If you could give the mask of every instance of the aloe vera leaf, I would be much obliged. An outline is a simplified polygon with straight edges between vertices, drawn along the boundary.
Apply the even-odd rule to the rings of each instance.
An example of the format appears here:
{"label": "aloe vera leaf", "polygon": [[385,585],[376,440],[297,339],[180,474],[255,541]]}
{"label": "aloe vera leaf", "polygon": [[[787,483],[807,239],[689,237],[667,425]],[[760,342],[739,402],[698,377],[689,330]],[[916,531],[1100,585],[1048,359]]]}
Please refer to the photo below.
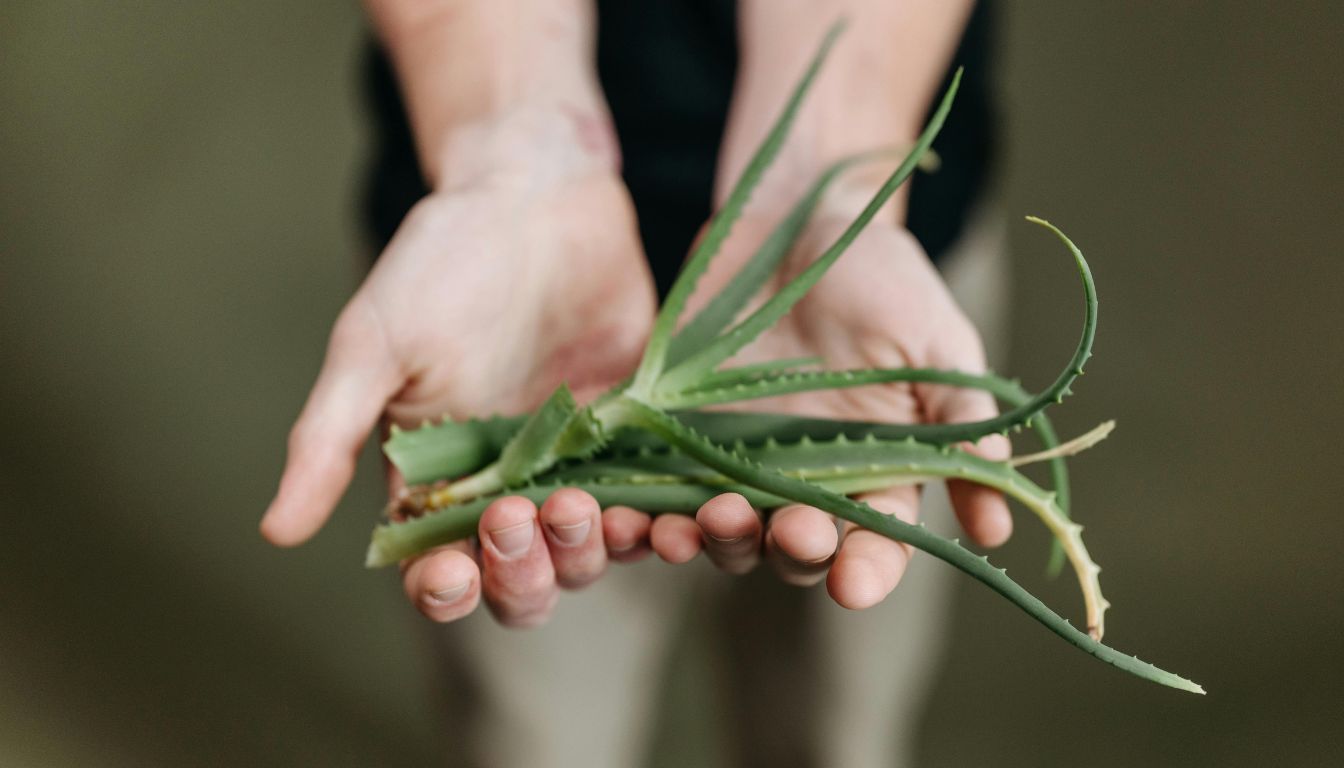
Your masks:
{"label": "aloe vera leaf", "polygon": [[[984,459],[966,452],[917,442],[913,439],[881,440],[870,434],[855,442],[842,434],[831,440],[815,441],[805,437],[796,443],[782,444],[770,438],[761,446],[734,445],[731,452],[747,461],[846,493],[874,490],[889,486],[948,479],[961,479],[994,488],[1019,501],[1040,518],[1071,562],[1085,600],[1089,631],[1103,632],[1106,603],[1098,579],[1099,569],[1091,559],[1081,539],[1081,526],[1071,522],[1056,503],[1056,493],[1046,492],[1015,469],[1017,463],[1062,458],[1096,444],[1108,434],[1114,422],[1108,422],[1077,439],[1048,450],[1043,454],[1002,462]],[[555,470],[545,478],[551,483],[578,483],[608,479],[659,476],[710,485],[727,485],[733,480],[700,465],[689,456],[644,450],[635,454],[597,460]]]}
{"label": "aloe vera leaf", "polygon": [[[660,389],[653,401],[655,405],[670,409],[698,407],[799,392],[902,381],[946,383],[962,386],[975,386],[980,379],[972,374],[931,369],[862,369],[847,371],[817,371],[766,375],[752,381],[716,388],[705,388],[691,384],[681,389]],[[1052,384],[1023,404],[988,420],[957,424],[911,425],[908,434],[927,442],[953,442],[973,440],[1029,423],[1033,417],[1071,392],[1070,385],[1082,374],[1085,362],[1091,356],[1097,322],[1098,304],[1095,287],[1089,265],[1080,250],[1057,228],[1041,219],[1028,216],[1028,220],[1050,229],[1066,244],[1073,256],[1081,277],[1085,301],[1085,316],[1082,332],[1071,359]],[[669,380],[677,373],[675,369],[666,374]]]}
{"label": "aloe vera leaf", "polygon": [[[667,512],[691,513],[715,495],[731,490],[743,493],[756,507],[775,507],[783,500],[741,485],[680,452],[670,451],[665,445],[657,451],[646,447],[623,455],[563,465],[537,479],[536,483],[435,510],[410,520],[382,525],[371,548],[370,563],[375,566],[390,563],[439,545],[474,535],[479,517],[489,503],[505,494],[519,494],[540,502],[558,488],[576,488],[592,494],[602,506],[624,504],[655,514]],[[841,434],[828,441],[814,441],[805,436],[795,443],[781,444],[771,440],[761,445],[733,449],[746,459],[844,493],[857,493],[963,474],[963,464],[956,461],[959,451],[945,451],[909,440],[881,441],[871,436],[854,441]],[[988,478],[1004,487],[1014,484],[1020,476],[1010,470]],[[981,461],[993,474],[1003,463]],[[1009,492],[1032,488],[1026,481]],[[694,486],[676,491],[666,486]],[[1035,497],[1048,495],[1036,488]]]}
{"label": "aloe vera leaf", "polygon": [[1015,467],[1070,457],[1089,449],[1106,439],[1114,430],[1116,424],[1115,420],[1108,420],[1081,435],[1047,449],[1033,453],[1013,456],[1008,462],[1011,466]]}
{"label": "aloe vera leaf", "polygon": [[555,455],[554,446],[570,428],[580,410],[568,387],[562,384],[531,416],[505,447],[495,465],[503,481],[507,483],[521,482],[553,463]]}
{"label": "aloe vera leaf", "polygon": [[[944,443],[956,442],[955,437],[931,431],[929,425],[917,425],[842,421],[763,413],[739,412],[687,411],[676,414],[678,418],[716,443],[739,441],[749,444],[772,438],[782,442],[793,442],[805,437],[823,441],[841,434],[855,440],[870,436],[887,440],[896,440],[911,437],[925,442]],[[1032,398],[1017,382],[989,374],[975,375],[951,372],[945,377],[929,372],[927,380],[934,383],[983,389],[1016,410],[1025,407]],[[1071,505],[1069,470],[1063,456],[1048,459],[1051,488],[1056,494],[1056,504],[1067,518]],[[1047,414],[1043,410],[1029,420],[1044,449],[1049,449],[1059,445],[1059,439]],[[621,434],[612,445],[613,450],[628,450],[651,444],[641,431],[630,430]],[[1061,572],[1066,560],[1062,545],[1053,539],[1046,574],[1055,577]]]}
{"label": "aloe vera leaf", "polygon": [[775,376],[805,368],[819,367],[823,362],[820,357],[803,357],[777,360],[740,366],[711,373],[703,380],[701,386],[706,389],[713,389],[751,383],[767,377]]}
{"label": "aloe vera leaf", "polygon": [[381,524],[374,529],[365,565],[372,568],[390,565],[438,546],[475,536],[480,517],[489,504],[504,495],[523,496],[539,504],[560,488],[576,488],[591,493],[602,507],[621,505],[657,512],[692,513],[709,500],[724,492],[734,491],[744,494],[753,505],[768,508],[780,505],[783,500],[749,487],[741,486],[709,486],[692,482],[602,482],[594,480],[583,483],[539,483],[449,506],[403,522]]}
{"label": "aloe vera leaf", "polygon": [[738,482],[767,493],[818,508],[895,540],[907,543],[944,561],[970,575],[1004,597],[1068,642],[1097,658],[1141,678],[1182,690],[1203,694],[1202,686],[1109,647],[1073,626],[983,557],[977,556],[954,541],[937,536],[920,525],[911,525],[814,484],[773,471],[760,469],[731,454],[700,436],[667,414],[640,403],[634,403],[633,410],[640,425],[656,433],[669,444]]}
{"label": "aloe vera leaf", "polygon": [[[387,454],[412,484],[461,476],[485,466],[486,462],[451,465],[445,459],[457,456],[477,457],[492,456],[500,450],[525,422],[519,417],[499,417],[487,420],[431,426],[393,436],[387,446],[397,446]],[[807,439],[828,440],[838,436],[859,439],[867,437],[896,440],[915,436],[921,426],[839,421],[778,414],[742,412],[691,412],[679,415],[683,421],[715,442],[739,441],[747,444],[774,441],[786,443]],[[988,374],[976,375],[953,372],[926,371],[921,375],[933,382],[984,389],[1009,405],[1021,406],[1030,399],[1017,383]],[[661,446],[660,442],[643,432],[628,430],[616,435],[609,445],[616,452]],[[1049,459],[1053,486],[1061,510],[1067,515],[1069,486],[1066,464],[1060,456]],[[1059,443],[1048,418],[1042,413],[1033,418],[1033,426],[1047,450]],[[442,507],[458,498],[451,492],[430,497],[431,507]],[[412,474],[407,468],[432,466],[438,475]],[[439,443],[458,442],[468,444],[464,449],[444,451]]]}
{"label": "aloe vera leaf", "polygon": [[799,301],[847,249],[914,170],[920,158],[941,130],[956,94],[962,73],[959,68],[937,109],[904,161],[895,169],[859,215],[824,253],[743,321],[664,373],[657,383],[656,391],[660,393],[681,391],[692,386],[772,325]]}
{"label": "aloe vera leaf", "polygon": [[586,456],[600,448],[605,441],[603,428],[590,407],[579,407],[567,386],[562,383],[539,408],[528,417],[516,434],[511,437],[495,461],[473,474],[429,493],[427,502],[430,507],[437,507],[488,494],[526,481],[554,465],[560,459]]}
{"label": "aloe vera leaf", "polygon": [[[938,383],[976,387],[982,379],[976,375],[938,369],[900,368],[896,369],[868,369],[792,372],[758,378],[754,381],[710,389],[697,389],[657,397],[658,405],[673,409],[695,408],[803,392],[839,389],[898,382],[917,383]],[[941,424],[908,425],[908,434],[922,441],[941,444],[977,440],[987,435],[1004,433],[1013,428],[1027,423],[1054,401],[1054,396],[1047,390],[1023,404],[992,418],[976,422]]]}
{"label": "aloe vera leaf", "polygon": [[[997,489],[1027,506],[1065,546],[1083,592],[1090,630],[1100,635],[1107,605],[1097,580],[1099,571],[1082,542],[1081,527],[1068,521],[1055,504],[1055,494],[1044,491],[1014,469],[1013,462],[990,461],[960,451],[922,444],[910,439],[882,441],[870,436],[855,442],[841,435],[832,440],[820,442],[805,438],[794,444],[780,444],[772,440],[758,446],[733,448],[734,453],[749,462],[847,494],[941,479],[963,479]],[[662,505],[687,499],[706,501],[705,492],[673,497],[662,491],[642,496],[632,487],[658,485],[698,485],[721,492],[736,487],[735,481],[681,453],[645,449],[633,454],[560,467],[537,480],[549,492],[561,487],[575,487],[592,493],[604,507],[613,504],[634,505],[649,512],[693,510],[680,505],[669,510]],[[419,553],[405,548],[410,545],[437,546],[474,531],[474,521],[461,516],[479,515],[495,496],[440,510],[391,527],[413,525],[417,531],[402,538],[398,549],[388,551],[385,544],[378,557],[404,557]],[[1069,443],[1051,455],[1077,452],[1099,441],[1110,430],[1110,422]],[[521,491],[539,501],[545,497],[527,485]],[[752,503],[770,503],[756,494]]]}
{"label": "aloe vera leaf", "polygon": [[446,419],[440,424],[426,424],[416,429],[404,430],[393,427],[382,448],[389,461],[398,469],[407,483],[413,485],[462,476],[479,469],[493,462],[526,420],[525,416],[467,420],[459,422]]}
{"label": "aloe vera leaf", "polygon": [[752,256],[714,298],[673,337],[667,356],[667,365],[675,365],[708,343],[733,321],[750,300],[759,292],[790,251],[831,183],[845,171],[857,164],[885,156],[887,150],[859,154],[841,159],[825,170],[773,230]]}
{"label": "aloe vera leaf", "polygon": [[[1033,422],[1049,404],[1061,402],[1075,380],[1083,374],[1084,364],[1091,357],[1097,323],[1098,301],[1090,267],[1079,248],[1059,229],[1042,218],[1027,216],[1027,220],[1050,230],[1063,242],[1074,258],[1084,290],[1085,314],[1082,331],[1073,356],[1051,385],[1029,400],[994,418],[978,422],[946,425],[910,425],[900,428],[901,433],[926,442],[953,442],[977,439]],[[774,383],[762,378],[758,383],[741,383],[714,395],[695,389],[679,392],[669,384],[677,373],[675,369],[668,372],[654,402],[668,408],[689,407],[801,391],[848,385],[854,386],[877,381],[863,381],[866,375],[875,379],[908,374],[857,371],[845,372],[813,372],[783,375]],[[1067,471],[1062,461],[1053,461],[1051,470],[1055,487],[1061,495],[1061,508],[1067,515],[1070,505]],[[1063,563],[1061,550],[1053,543],[1047,573],[1058,574]],[[1038,433],[1047,444],[1054,441],[1053,428],[1047,423],[1038,428]],[[939,383],[956,383],[957,372],[947,372]],[[934,381],[930,378],[888,378],[887,381]],[[911,376],[926,377],[932,375],[917,369],[907,372]]]}
{"label": "aloe vera leaf", "polygon": [[801,79],[765,139],[757,149],[723,205],[715,215],[670,290],[658,314],[643,356],[631,384],[632,392],[647,392],[663,373],[672,336],[685,305],[712,260],[716,256],[765,171],[776,157],[798,112],[804,96],[810,88],[821,66],[845,26],[842,20],[831,26]]}
{"label": "aloe vera leaf", "polygon": [[[414,430],[396,431],[384,445],[384,451],[410,485],[460,477],[483,467],[493,460],[529,417],[503,417],[428,425]],[[825,419],[788,414],[742,411],[688,411],[677,414],[679,419],[717,443],[739,440],[751,444],[773,438],[785,443],[807,438],[826,440],[841,434],[856,440],[870,434],[882,439],[900,439],[911,436],[911,425]],[[1010,406],[1021,406],[1030,396],[1015,382],[988,374],[974,377],[968,374],[957,374],[959,385],[984,389]],[[613,451],[629,451],[644,447],[661,447],[661,442],[644,432],[627,430],[612,436],[608,447]],[[1042,413],[1031,420],[1045,448],[1059,444],[1048,418]],[[1067,471],[1062,461],[1052,459],[1053,485],[1062,500],[1067,493]],[[930,375],[930,380],[951,385],[955,382]]]}
{"label": "aloe vera leaf", "polygon": [[[835,477],[880,472],[912,462],[932,461],[939,466],[949,467],[947,456],[973,455],[960,450],[921,443],[910,438],[887,440],[868,434],[856,440],[842,433],[818,441],[806,435],[795,441],[780,441],[769,437],[762,443],[749,444],[739,439],[729,445],[733,453],[772,469],[788,472],[803,472],[806,478]],[[722,484],[729,481],[681,452],[662,447],[654,448],[644,445],[635,450],[611,452],[580,463],[562,464],[539,478],[537,482],[556,483],[632,477],[668,477],[709,484]],[[1108,421],[1074,439],[1044,451],[999,461],[975,457],[979,460],[1014,469],[1023,465],[1073,456],[1099,443],[1113,430],[1114,422]]]}

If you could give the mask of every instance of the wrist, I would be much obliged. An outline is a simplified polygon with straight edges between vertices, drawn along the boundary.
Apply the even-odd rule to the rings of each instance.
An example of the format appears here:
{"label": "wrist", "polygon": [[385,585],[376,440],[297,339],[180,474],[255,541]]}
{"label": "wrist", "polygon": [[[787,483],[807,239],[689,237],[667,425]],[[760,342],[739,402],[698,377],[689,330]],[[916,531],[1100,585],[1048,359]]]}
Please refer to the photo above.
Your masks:
{"label": "wrist", "polygon": [[600,101],[577,99],[543,103],[514,104],[507,109],[452,126],[439,137],[436,146],[422,160],[432,189],[440,191],[489,183],[524,188],[552,187],[570,180],[597,175],[620,176],[619,144],[608,112]]}
{"label": "wrist", "polygon": [[[853,217],[861,211],[902,159],[919,132],[922,113],[900,108],[901,101],[893,99],[880,107],[854,109],[844,90],[826,86],[824,69],[815,89],[809,93],[787,139],[749,204],[755,212],[782,216],[838,161],[867,153],[881,153],[848,168],[830,184],[821,201],[821,210]],[[745,74],[726,131],[719,163],[716,199],[721,202],[746,166],[785,97],[776,95],[767,83],[751,87],[749,74]],[[878,217],[895,222],[903,222],[908,185],[900,188]],[[769,99],[776,102],[773,111],[764,105]],[[881,101],[869,95],[868,101]]]}
{"label": "wrist", "polygon": [[[906,0],[898,3],[873,0],[742,0],[739,7],[741,48],[736,89],[720,158],[717,197],[725,197],[769,128],[815,48],[819,31],[843,16],[850,22],[805,98],[787,142],[752,202],[773,209],[787,209],[832,163],[855,154],[888,148],[908,147],[915,141],[959,38],[971,5],[970,0]],[[854,167],[836,183],[823,205],[857,214],[900,160],[880,160]],[[903,218],[905,191],[900,191],[883,216]]]}
{"label": "wrist", "polygon": [[591,0],[364,0],[396,68],[423,172],[433,189],[454,182],[455,177],[497,168],[506,169],[547,158],[533,148],[539,141],[548,153],[559,153],[569,160],[584,153],[613,167],[616,145],[594,68],[595,17]]}

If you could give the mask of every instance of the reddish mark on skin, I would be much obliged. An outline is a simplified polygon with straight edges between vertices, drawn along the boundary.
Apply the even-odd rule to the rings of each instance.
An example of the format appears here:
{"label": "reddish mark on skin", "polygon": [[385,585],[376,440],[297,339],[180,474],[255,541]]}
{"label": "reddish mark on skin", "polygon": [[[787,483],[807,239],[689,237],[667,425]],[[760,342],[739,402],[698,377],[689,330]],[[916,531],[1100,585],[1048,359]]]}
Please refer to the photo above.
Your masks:
{"label": "reddish mark on skin", "polygon": [[546,18],[543,23],[543,31],[546,36],[551,39],[559,39],[569,34],[569,28],[560,17],[552,15]]}
{"label": "reddish mark on skin", "polygon": [[621,164],[621,157],[613,126],[608,118],[587,112],[571,105],[562,105],[562,110],[573,126],[581,147],[589,154],[610,163],[618,172]]}

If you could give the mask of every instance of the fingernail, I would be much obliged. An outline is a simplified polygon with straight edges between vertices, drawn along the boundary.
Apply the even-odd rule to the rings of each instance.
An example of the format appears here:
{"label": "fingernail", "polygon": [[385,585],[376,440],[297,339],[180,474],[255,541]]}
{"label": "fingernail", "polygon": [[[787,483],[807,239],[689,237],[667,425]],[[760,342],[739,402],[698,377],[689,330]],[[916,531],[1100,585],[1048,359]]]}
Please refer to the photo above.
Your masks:
{"label": "fingernail", "polygon": [[529,520],[525,522],[490,531],[489,535],[492,543],[499,552],[506,557],[511,558],[527,553],[531,545],[534,533],[533,521]]}
{"label": "fingernail", "polygon": [[558,525],[548,524],[548,529],[553,537],[566,546],[574,546],[582,543],[587,539],[591,526],[591,519],[586,519],[581,522],[567,525]]}
{"label": "fingernail", "polygon": [[438,604],[449,604],[454,602],[463,596],[470,586],[471,582],[467,581],[438,591],[431,592],[429,595],[430,602]]}
{"label": "fingernail", "polygon": [[743,541],[746,537],[742,536],[727,538],[722,538],[706,533],[706,538],[720,545],[732,545]]}

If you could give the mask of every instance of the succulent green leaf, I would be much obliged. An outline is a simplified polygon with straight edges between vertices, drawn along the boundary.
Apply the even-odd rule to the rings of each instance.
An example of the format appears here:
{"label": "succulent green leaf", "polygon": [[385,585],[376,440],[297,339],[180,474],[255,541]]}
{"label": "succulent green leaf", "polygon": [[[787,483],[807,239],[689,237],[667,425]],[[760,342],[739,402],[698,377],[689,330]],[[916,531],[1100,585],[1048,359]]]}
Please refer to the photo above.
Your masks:
{"label": "succulent green leaf", "polygon": [[684,308],[700,279],[728,236],[765,171],[776,157],[798,112],[803,99],[844,27],[844,21],[837,21],[828,31],[802,78],[766,137],[749,162],[721,208],[714,216],[670,290],[658,314],[642,359],[631,384],[631,391],[638,393],[649,391],[663,372],[672,336]]}
{"label": "succulent green leaf", "polygon": [[[1010,463],[996,462],[907,440],[850,439],[841,434],[829,440],[814,440],[806,436],[793,443],[772,442],[734,448],[734,453],[748,461],[849,494],[938,479],[960,478],[998,488],[1038,513],[1053,531],[1068,525],[1053,502],[1054,495],[1040,489],[1010,467],[1021,462],[1039,460],[1042,456],[1015,457]],[[656,451],[644,447],[601,458],[563,464],[537,479],[536,484],[501,492],[545,499],[545,494],[561,487],[576,487],[591,494],[603,505],[624,504],[652,513],[673,512],[692,513],[712,495],[727,490],[741,491],[759,507],[772,507],[781,501],[776,497],[764,497],[681,452],[668,450],[665,445]],[[388,528],[411,526],[415,533],[380,533],[373,551],[378,562],[389,563],[473,534],[479,515],[498,494],[431,511],[407,522],[388,524]],[[1056,450],[1070,455],[1094,443],[1110,428],[1110,422]],[[678,495],[665,488],[669,486],[703,486],[695,492]],[[1088,574],[1088,560],[1078,572]],[[652,492],[643,495],[640,489],[656,487]]]}
{"label": "succulent green leaf", "polygon": [[[396,455],[388,454],[413,484],[455,478],[480,469],[491,461],[525,423],[526,417],[497,417],[485,420],[437,425],[395,435],[388,443],[399,446]],[[786,444],[803,440],[828,441],[840,437],[894,441],[913,438],[922,426],[831,420],[781,414],[742,412],[687,411],[678,418],[716,443],[739,441],[750,446],[773,440]],[[949,371],[923,370],[919,377],[928,382],[983,389],[1010,406],[1022,406],[1031,398],[1017,383],[989,374],[975,375]],[[618,454],[663,446],[661,441],[645,432],[629,429],[613,435],[608,452]],[[1052,487],[1061,512],[1067,517],[1069,492],[1068,469],[1062,456],[1049,458]],[[1031,421],[1045,449],[1051,449],[1060,443],[1046,414],[1040,412]],[[768,367],[811,361],[780,361],[774,363],[736,369],[750,382],[755,377],[769,374]],[[438,474],[411,475],[405,467],[432,466]],[[460,497],[450,492],[435,500],[434,507],[458,501]],[[1055,542],[1059,559],[1054,573],[1064,564],[1063,549]],[[454,457],[467,459],[454,465],[449,460]]]}
{"label": "succulent green leaf", "polygon": [[687,323],[673,338],[667,358],[668,365],[675,365],[711,341],[738,316],[748,303],[763,287],[793,247],[830,185],[845,171],[857,164],[886,156],[889,151],[883,150],[855,155],[840,160],[828,167],[798,201],[752,256],[710,302]]}
{"label": "succulent green leaf", "polygon": [[823,254],[742,322],[663,374],[657,385],[657,393],[677,392],[695,385],[712,371],[781,318],[807,293],[853,242],[895,192],[909,177],[943,126],[956,94],[962,73],[959,68],[937,109],[907,157],[893,172],[859,215],[830,247]]}
{"label": "succulent green leaf", "polygon": [[818,357],[808,357],[777,360],[747,365],[716,371],[707,376],[703,383],[703,387],[709,389],[721,388],[752,383],[766,377],[775,376],[800,369],[820,366],[823,361]]}
{"label": "succulent green leaf", "polygon": [[414,485],[461,476],[481,468],[494,461],[523,423],[525,417],[506,418],[497,417],[483,420],[474,419],[458,422],[446,419],[441,423],[410,430],[394,429],[382,446],[385,455],[400,472],[407,484]]}
{"label": "succulent green leaf", "polygon": [[909,524],[809,482],[755,466],[711,443],[662,411],[637,403],[634,407],[641,424],[680,450],[734,480],[767,493],[818,508],[895,540],[910,544],[958,568],[1009,600],[1063,639],[1099,659],[1142,678],[1181,690],[1203,694],[1203,689],[1198,684],[1113,649],[1074,627],[999,569],[953,541],[937,536],[922,526]]}
{"label": "succulent green leaf", "polygon": [[529,419],[501,453],[497,465],[497,473],[507,486],[524,482],[552,466],[558,459],[584,455],[602,445],[602,433],[590,410],[578,406],[567,386],[561,385]]}
{"label": "succulent green leaf", "polygon": [[[539,504],[560,488],[578,488],[592,494],[601,506],[628,506],[655,513],[675,513],[692,514],[707,501],[724,492],[733,491],[741,493],[755,506],[766,508],[779,506],[784,501],[745,485],[710,486],[692,482],[643,482],[633,478],[629,482],[592,480],[586,482],[542,483],[508,490],[508,494],[526,497]],[[449,506],[403,522],[382,524],[375,528],[366,557],[366,567],[375,568],[391,565],[440,545],[469,538],[476,535],[480,518],[486,507],[500,496],[492,495]]]}

